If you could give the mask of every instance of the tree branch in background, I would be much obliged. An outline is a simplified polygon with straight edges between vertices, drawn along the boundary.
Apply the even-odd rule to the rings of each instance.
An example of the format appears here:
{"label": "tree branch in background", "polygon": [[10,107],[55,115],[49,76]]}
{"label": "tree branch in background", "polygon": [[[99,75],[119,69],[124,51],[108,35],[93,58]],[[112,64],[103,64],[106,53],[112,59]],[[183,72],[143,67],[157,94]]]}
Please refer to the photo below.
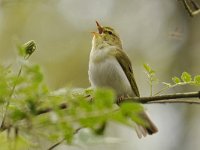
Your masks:
{"label": "tree branch in background", "polygon": [[180,0],[178,1],[182,1],[185,8],[191,17],[192,17],[200,13],[200,8],[198,4],[196,4],[198,3],[193,0]]}

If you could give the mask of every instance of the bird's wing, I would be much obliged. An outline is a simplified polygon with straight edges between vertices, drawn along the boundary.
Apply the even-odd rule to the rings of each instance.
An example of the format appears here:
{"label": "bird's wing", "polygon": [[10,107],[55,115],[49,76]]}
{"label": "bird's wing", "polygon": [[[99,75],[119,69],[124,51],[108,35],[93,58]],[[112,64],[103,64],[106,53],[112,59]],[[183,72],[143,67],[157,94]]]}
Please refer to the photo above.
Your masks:
{"label": "bird's wing", "polygon": [[140,96],[139,92],[134,76],[132,68],[131,62],[129,58],[124,51],[120,50],[121,49],[116,49],[113,53],[123,70],[130,83],[132,89],[135,94],[135,95],[139,97]]}
{"label": "bird's wing", "polygon": [[[140,96],[138,88],[134,77],[132,67],[131,62],[129,58],[124,51],[123,51],[119,49],[115,49],[117,50],[113,51],[114,55],[121,66],[127,77],[129,81],[133,91],[135,94],[135,95],[139,97]],[[137,134],[138,132],[138,137],[145,136],[147,135],[145,134],[151,134],[149,135],[156,133],[158,130],[156,126],[154,124],[150,119],[146,113],[142,111],[140,114],[141,119],[144,121],[145,125],[146,126],[139,125],[138,123],[139,129],[136,129]]]}

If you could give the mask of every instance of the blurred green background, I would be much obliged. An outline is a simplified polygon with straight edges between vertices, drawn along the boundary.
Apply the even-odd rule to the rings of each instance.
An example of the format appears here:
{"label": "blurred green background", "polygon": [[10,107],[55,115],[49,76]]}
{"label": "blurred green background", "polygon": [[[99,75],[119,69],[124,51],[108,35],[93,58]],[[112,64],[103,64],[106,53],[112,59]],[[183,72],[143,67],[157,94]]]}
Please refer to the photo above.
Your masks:
{"label": "blurred green background", "polygon": [[[180,76],[183,71],[186,71],[193,75],[200,74],[200,15],[191,18],[183,7],[182,3],[176,0],[122,0],[102,0],[100,1],[88,0],[0,0],[0,63],[7,65],[15,63],[17,54],[16,45],[20,44],[33,39],[37,44],[37,50],[30,59],[30,62],[41,65],[47,84],[53,89],[58,89],[66,86],[74,88],[78,87],[83,88],[89,87],[88,74],[87,76],[88,64],[88,59],[91,47],[91,43],[92,37],[91,32],[96,30],[95,20],[98,20],[102,25],[113,27],[120,35],[122,39],[124,48],[130,56],[141,95],[145,96],[149,96],[149,87],[143,67],[143,63],[148,63],[155,70],[160,81],[164,81],[169,82],[173,76]],[[119,138],[121,142],[109,142],[85,145],[84,149],[93,149],[97,150],[104,149],[114,149],[119,150],[124,149],[147,150],[154,150],[158,149],[167,150],[189,150],[187,149],[199,150],[200,145],[199,141],[200,137],[200,121],[199,117],[200,109],[199,105],[170,104],[162,105],[156,104],[147,106],[151,117],[157,125],[159,129],[159,133],[139,140],[133,130],[111,123],[107,129],[106,136],[111,137]],[[168,92],[186,92],[199,90],[200,89],[188,86],[180,88]],[[72,146],[61,146],[56,149],[65,149],[78,150],[83,148]],[[159,84],[153,91],[159,90]]]}

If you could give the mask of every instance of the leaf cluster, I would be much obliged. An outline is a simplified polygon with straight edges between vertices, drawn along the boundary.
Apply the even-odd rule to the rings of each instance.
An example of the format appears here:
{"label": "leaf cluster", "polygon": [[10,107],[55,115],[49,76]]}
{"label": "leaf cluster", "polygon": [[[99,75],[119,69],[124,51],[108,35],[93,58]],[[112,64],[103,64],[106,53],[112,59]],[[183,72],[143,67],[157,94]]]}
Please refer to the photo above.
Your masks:
{"label": "leaf cluster", "polygon": [[[172,81],[171,83],[163,82],[159,82],[164,85],[164,88],[163,88],[154,94],[154,95],[158,95],[158,94],[162,93],[171,88],[174,88],[178,86],[188,85],[195,86],[200,86],[200,75],[195,75],[197,76],[192,77],[192,75],[187,72],[183,72],[180,77],[174,76],[173,78],[172,76]],[[144,68],[148,78],[148,82],[151,86],[150,87],[151,95],[153,95],[152,93],[152,89],[156,82],[157,84],[159,80],[158,79],[155,74],[155,72],[148,64],[144,64]]]}
{"label": "leaf cluster", "polygon": [[[32,64],[28,62],[28,58],[32,55],[36,47],[34,41],[30,41],[18,47],[19,53],[21,60],[14,63],[19,63],[20,67],[17,73],[11,66],[6,67],[0,64],[0,105],[3,115],[1,120],[5,119],[2,123],[1,130],[4,131],[3,127],[9,131],[13,130],[15,134],[10,139],[12,142],[7,141],[5,132],[0,133],[1,140],[0,143],[5,149],[13,145],[20,145],[14,149],[29,149],[29,147],[38,147],[41,145],[37,142],[39,139],[43,139],[54,142],[64,139],[69,144],[73,143],[74,136],[80,128],[89,128],[95,134],[103,134],[106,124],[111,121],[134,128],[134,121],[143,125],[143,121],[140,119],[139,114],[143,109],[139,104],[129,103],[123,103],[120,107],[115,104],[116,97],[114,92],[110,89],[74,89],[64,88],[60,90],[51,91],[48,86],[44,81],[44,76],[39,65]],[[48,108],[52,111],[44,114],[38,114],[39,110],[43,110]],[[63,103],[67,104],[67,109],[60,109],[59,105]],[[11,136],[10,132],[6,133]]]}

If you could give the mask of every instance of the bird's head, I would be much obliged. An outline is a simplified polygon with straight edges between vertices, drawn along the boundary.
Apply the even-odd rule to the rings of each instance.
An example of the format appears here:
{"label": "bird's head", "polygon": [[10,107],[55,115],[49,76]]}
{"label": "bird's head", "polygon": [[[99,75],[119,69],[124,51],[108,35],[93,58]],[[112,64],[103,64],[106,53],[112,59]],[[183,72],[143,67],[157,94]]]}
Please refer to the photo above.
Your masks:
{"label": "bird's head", "polygon": [[96,49],[100,49],[104,48],[108,46],[115,46],[119,48],[122,48],[122,44],[118,34],[117,34],[113,28],[109,27],[105,27],[101,26],[96,20],[96,24],[97,26],[98,32],[92,32],[94,36],[93,35],[92,46]]}

